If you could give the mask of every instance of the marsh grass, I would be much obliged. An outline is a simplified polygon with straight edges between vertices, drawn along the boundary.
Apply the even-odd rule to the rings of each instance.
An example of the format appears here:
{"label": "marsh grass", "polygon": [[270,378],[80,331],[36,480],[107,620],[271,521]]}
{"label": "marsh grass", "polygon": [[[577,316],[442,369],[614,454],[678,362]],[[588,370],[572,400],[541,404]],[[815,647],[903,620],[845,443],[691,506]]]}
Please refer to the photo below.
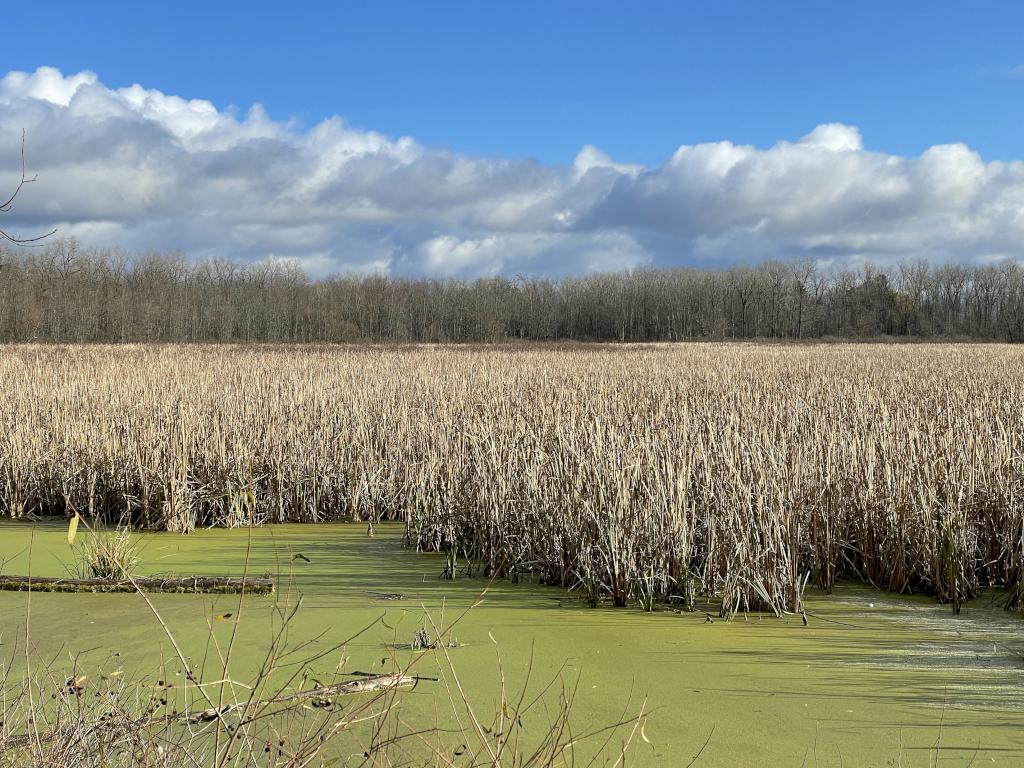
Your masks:
{"label": "marsh grass", "polygon": [[121,528],[113,531],[97,529],[87,531],[86,535],[78,537],[73,546],[73,559],[69,569],[74,577],[119,580],[123,579],[129,574],[134,575],[141,562],[139,541],[129,529]]}
{"label": "marsh grass", "polygon": [[95,520],[187,532],[196,526],[337,519],[402,520],[410,546],[446,554],[445,578],[463,563],[488,577],[532,573],[543,583],[584,588],[592,602],[642,606],[714,596],[723,616],[739,611],[800,612],[803,584],[829,591],[839,578],[858,579],[897,593],[926,592],[957,609],[983,585],[1007,587],[1016,595],[1024,578],[1024,349],[1001,345],[771,346],[706,344],[692,346],[459,348],[153,346],[6,347],[0,355],[0,383],[7,401],[0,413],[0,513],[16,516],[81,512]]}

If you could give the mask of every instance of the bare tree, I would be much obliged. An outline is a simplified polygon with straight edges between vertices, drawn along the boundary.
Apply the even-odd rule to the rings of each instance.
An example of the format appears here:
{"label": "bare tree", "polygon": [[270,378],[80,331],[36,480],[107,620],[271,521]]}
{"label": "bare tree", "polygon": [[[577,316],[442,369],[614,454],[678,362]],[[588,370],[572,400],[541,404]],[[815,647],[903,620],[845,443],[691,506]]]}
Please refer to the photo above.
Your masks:
{"label": "bare tree", "polygon": [[738,331],[732,335],[744,338],[748,336],[748,310],[761,291],[762,287],[755,271],[750,266],[730,267],[726,273],[726,280],[734,293],[739,305],[739,316]]}
{"label": "bare tree", "polygon": [[789,263],[790,274],[796,294],[797,302],[794,335],[799,339],[803,339],[804,327],[804,314],[805,304],[808,294],[808,286],[817,271],[817,264],[813,258],[806,256],[792,258]]}
{"label": "bare tree", "polygon": [[70,239],[52,238],[34,248],[0,248],[0,341],[106,342],[189,341],[272,342],[486,342],[506,339],[650,342],[732,338],[810,338],[890,335],[932,337],[952,336],[1024,341],[1024,269],[1010,262],[985,266],[953,264],[927,268],[909,261],[887,272],[868,265],[860,270],[826,268],[810,260],[724,270],[685,268],[563,278],[487,278],[474,281],[351,275],[312,280],[296,264],[267,262],[249,264],[221,259],[193,261],[181,254],[130,254],[91,247]]}

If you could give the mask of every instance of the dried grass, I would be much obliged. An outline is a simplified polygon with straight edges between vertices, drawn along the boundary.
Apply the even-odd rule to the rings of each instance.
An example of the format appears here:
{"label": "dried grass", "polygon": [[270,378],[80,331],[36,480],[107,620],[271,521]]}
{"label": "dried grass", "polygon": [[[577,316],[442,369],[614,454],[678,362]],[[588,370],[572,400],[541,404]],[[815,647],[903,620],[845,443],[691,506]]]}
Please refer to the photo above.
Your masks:
{"label": "dried grass", "polygon": [[1023,350],[1005,345],[817,346],[694,345],[690,346],[454,348],[160,346],[6,347],[0,355],[0,512],[16,516],[77,510],[112,524],[124,522],[185,532],[198,525],[239,525],[253,515],[257,521],[405,520],[410,544],[479,564],[487,575],[537,574],[548,583],[580,588],[620,605],[715,594],[724,613],[749,607],[798,612],[804,581],[829,590],[838,578],[855,577],[896,592],[925,591],[957,606],[983,583],[1018,588],[1022,578],[1024,422]]}

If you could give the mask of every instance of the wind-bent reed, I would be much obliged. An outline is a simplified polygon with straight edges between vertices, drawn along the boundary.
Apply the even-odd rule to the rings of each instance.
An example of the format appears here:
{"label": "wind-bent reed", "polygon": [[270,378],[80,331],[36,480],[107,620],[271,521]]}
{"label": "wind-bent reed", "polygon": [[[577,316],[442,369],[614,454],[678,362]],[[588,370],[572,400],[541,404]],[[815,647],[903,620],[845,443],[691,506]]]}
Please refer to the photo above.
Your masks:
{"label": "wind-bent reed", "polygon": [[1024,564],[1024,350],[1000,345],[772,346],[703,344],[688,346],[409,347],[230,347],[226,346],[4,347],[0,353],[0,510],[13,516],[78,510],[105,520],[187,531],[197,525],[239,525],[253,506],[260,521],[314,521],[344,517],[405,520],[409,543],[480,562],[487,574],[539,573],[546,582],[581,588],[620,604],[716,594],[725,612],[752,604],[778,612],[799,610],[805,579],[828,590],[841,577],[854,576],[895,592],[924,590],[957,607],[983,583],[1020,589]]}

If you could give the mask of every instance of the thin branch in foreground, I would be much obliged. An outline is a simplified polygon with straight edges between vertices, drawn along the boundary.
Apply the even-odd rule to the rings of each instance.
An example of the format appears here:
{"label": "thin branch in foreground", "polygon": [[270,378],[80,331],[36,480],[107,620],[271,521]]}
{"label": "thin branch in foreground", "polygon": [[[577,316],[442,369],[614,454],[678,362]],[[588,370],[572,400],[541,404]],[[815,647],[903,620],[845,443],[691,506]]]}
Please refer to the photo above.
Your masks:
{"label": "thin branch in foreground", "polygon": [[[37,175],[28,178],[25,151],[25,132],[23,128],[21,140],[21,173],[19,181],[10,197],[0,205],[0,212],[6,213],[11,211],[15,201],[25,185],[36,182]],[[30,245],[46,239],[57,232],[56,227],[43,235],[27,238],[19,238],[0,228],[0,242],[5,241],[18,245]]]}

